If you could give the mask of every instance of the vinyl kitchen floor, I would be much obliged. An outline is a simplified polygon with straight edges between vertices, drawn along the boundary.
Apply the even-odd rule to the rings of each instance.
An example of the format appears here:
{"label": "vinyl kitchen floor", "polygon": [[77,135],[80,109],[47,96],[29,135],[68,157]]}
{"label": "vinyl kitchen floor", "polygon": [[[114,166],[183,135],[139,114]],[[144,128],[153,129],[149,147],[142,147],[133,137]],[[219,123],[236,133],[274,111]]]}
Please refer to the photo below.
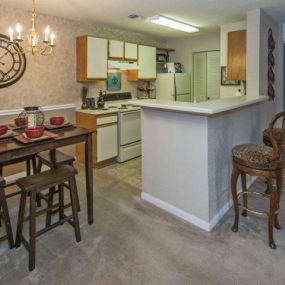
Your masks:
{"label": "vinyl kitchen floor", "polygon": [[[94,183],[95,187],[94,200],[94,223],[91,227],[86,221],[86,216],[84,184],[84,173],[79,165],[81,171],[77,178],[81,199],[82,210],[80,215],[82,238],[81,243],[76,243],[73,230],[68,224],[63,225],[38,238],[37,244],[36,268],[32,273],[28,272],[28,255],[23,246],[18,249],[9,250],[5,241],[0,244],[0,285],[25,284],[80,284],[113,285],[206,284],[285,284],[285,214],[284,196],[281,205],[280,221],[284,229],[275,232],[275,239],[278,249],[273,251],[267,245],[267,226],[266,219],[250,217],[246,218],[241,217],[240,232],[234,233],[230,230],[233,220],[233,213],[232,209],[228,212],[220,224],[210,233],[206,232],[179,219],[141,200],[139,196],[141,189],[141,174],[140,159],[136,159],[123,164],[117,164],[94,171]],[[9,201],[14,231],[17,214],[18,197]],[[264,183],[259,180],[255,182],[254,187],[264,189]]]}

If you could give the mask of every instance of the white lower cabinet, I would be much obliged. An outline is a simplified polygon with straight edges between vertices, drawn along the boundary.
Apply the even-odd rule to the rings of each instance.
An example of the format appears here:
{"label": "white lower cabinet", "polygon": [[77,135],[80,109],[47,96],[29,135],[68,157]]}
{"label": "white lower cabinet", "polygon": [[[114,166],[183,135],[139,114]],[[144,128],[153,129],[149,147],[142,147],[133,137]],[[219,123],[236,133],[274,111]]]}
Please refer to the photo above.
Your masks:
{"label": "white lower cabinet", "polygon": [[118,154],[118,131],[117,124],[113,124],[115,125],[102,126],[97,128],[97,162],[99,162],[112,158],[116,157]]}

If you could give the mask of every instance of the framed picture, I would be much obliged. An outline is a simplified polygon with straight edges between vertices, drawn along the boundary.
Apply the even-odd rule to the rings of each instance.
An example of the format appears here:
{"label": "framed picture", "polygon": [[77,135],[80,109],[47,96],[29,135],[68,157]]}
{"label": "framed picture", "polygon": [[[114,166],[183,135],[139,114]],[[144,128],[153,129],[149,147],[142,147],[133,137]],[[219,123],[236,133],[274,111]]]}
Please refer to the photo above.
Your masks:
{"label": "framed picture", "polygon": [[221,85],[226,85],[224,86],[233,85],[240,85],[240,81],[238,80],[228,80],[227,77],[227,68],[226,66],[222,66],[221,69]]}
{"label": "framed picture", "polygon": [[157,62],[162,62],[163,63],[167,62],[167,55],[165,54],[156,54],[156,58]]}
{"label": "framed picture", "polygon": [[107,90],[110,91],[116,91],[121,90],[121,72],[109,72],[107,75]]}

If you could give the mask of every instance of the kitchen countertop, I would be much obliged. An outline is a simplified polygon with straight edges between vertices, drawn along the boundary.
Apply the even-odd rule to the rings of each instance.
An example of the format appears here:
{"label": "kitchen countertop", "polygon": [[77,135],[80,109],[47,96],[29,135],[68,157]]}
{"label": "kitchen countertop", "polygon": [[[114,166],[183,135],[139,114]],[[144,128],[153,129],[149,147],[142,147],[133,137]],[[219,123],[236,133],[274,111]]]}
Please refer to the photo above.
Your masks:
{"label": "kitchen countertop", "polygon": [[106,110],[98,109],[93,110],[91,109],[81,109],[79,108],[75,110],[78,112],[79,112],[87,114],[100,115],[107,114],[116,113],[117,115],[118,111],[117,109],[110,109]]}
{"label": "kitchen countertop", "polygon": [[207,116],[216,114],[232,110],[243,107],[262,102],[268,101],[268,96],[261,96],[257,98],[252,99],[245,96],[239,96],[241,97],[236,97],[220,99],[195,103],[169,101],[155,100],[134,100],[128,101],[133,104],[142,107],[156,109],[160,110],[175,111],[181,112],[194,113]]}

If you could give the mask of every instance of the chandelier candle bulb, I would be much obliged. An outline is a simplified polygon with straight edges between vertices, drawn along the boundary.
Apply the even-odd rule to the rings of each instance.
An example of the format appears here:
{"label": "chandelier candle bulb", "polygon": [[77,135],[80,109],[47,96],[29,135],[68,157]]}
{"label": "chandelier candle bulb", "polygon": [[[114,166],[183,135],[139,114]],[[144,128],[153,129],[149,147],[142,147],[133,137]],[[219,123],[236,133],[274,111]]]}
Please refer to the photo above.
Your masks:
{"label": "chandelier candle bulb", "polygon": [[49,26],[48,25],[45,29],[44,33],[45,35],[44,42],[47,43],[49,42],[49,38],[50,32]]}
{"label": "chandelier candle bulb", "polygon": [[13,42],[13,37],[14,31],[12,27],[9,27],[8,31],[10,39],[10,42]]}
{"label": "chandelier candle bulb", "polygon": [[17,39],[19,41],[21,41],[23,39],[21,38],[22,26],[18,23],[17,22],[16,29],[17,34],[18,32]]}
{"label": "chandelier candle bulb", "polygon": [[53,33],[51,33],[50,38],[50,45],[52,46],[56,45],[54,44],[55,40],[55,34]]}

